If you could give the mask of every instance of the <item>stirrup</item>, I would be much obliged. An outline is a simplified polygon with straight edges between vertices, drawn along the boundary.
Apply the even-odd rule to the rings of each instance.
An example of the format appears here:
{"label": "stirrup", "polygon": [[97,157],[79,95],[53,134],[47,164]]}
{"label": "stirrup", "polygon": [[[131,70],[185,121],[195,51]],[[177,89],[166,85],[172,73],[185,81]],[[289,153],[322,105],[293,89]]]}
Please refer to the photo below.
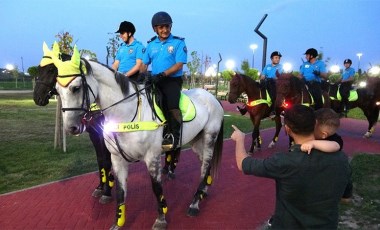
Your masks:
{"label": "stirrup", "polygon": [[171,134],[166,134],[164,137],[162,144],[162,151],[165,152],[173,150],[179,147],[174,148],[174,144],[175,140],[174,141],[174,136],[170,133]]}

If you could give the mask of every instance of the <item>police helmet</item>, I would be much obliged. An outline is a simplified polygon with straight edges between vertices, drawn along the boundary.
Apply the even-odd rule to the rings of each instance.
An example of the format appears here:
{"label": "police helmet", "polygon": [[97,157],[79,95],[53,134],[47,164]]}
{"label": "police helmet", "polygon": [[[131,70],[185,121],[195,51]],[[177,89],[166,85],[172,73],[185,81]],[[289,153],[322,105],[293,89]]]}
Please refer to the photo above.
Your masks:
{"label": "police helmet", "polygon": [[306,54],[308,54],[314,57],[317,57],[318,55],[318,51],[317,50],[313,48],[309,48],[305,53]]}
{"label": "police helmet", "polygon": [[352,65],[352,61],[349,59],[345,59],[344,62],[344,64],[349,63],[351,65]]}
{"label": "police helmet", "polygon": [[132,25],[134,24],[128,21],[123,21],[122,23],[121,21],[118,31],[114,32],[116,33],[120,33],[129,32],[133,35],[134,34],[136,30],[134,25]]}
{"label": "police helmet", "polygon": [[172,23],[172,19],[168,13],[163,11],[160,11],[153,15],[151,22],[153,29],[155,26],[162,25],[171,25]]}
{"label": "police helmet", "polygon": [[271,59],[275,56],[279,56],[281,59],[282,55],[279,51],[275,51],[273,52],[272,52],[270,57]]}

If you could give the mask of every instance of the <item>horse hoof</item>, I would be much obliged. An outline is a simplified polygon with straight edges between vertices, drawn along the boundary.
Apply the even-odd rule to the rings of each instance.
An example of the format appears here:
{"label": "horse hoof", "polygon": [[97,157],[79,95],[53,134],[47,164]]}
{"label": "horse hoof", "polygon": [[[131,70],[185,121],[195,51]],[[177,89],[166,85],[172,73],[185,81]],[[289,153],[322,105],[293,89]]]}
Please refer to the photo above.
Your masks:
{"label": "horse hoof", "polygon": [[274,147],[276,143],[272,141],[268,146],[268,148],[273,148]]}
{"label": "horse hoof", "polygon": [[170,171],[169,171],[168,175],[168,179],[171,180],[175,179],[176,176],[175,173],[174,173]]}
{"label": "horse hoof", "polygon": [[96,197],[101,197],[103,193],[104,192],[100,189],[95,189],[92,194],[92,196],[98,198]]}
{"label": "horse hoof", "polygon": [[100,199],[99,198],[99,203],[103,204],[107,204],[112,202],[113,199],[112,196],[108,196],[102,195]]}
{"label": "horse hoof", "polygon": [[164,168],[166,167],[162,168],[162,174],[166,175],[166,173],[167,175],[169,171],[168,168]]}
{"label": "horse hoof", "polygon": [[153,226],[152,227],[153,230],[165,230],[167,227],[167,223],[165,219],[164,220],[156,219],[156,220]]}
{"label": "horse hoof", "polygon": [[363,137],[364,138],[370,138],[372,135],[372,133],[368,132],[366,132]]}
{"label": "horse hoof", "polygon": [[117,225],[115,224],[112,226],[111,227],[109,230],[117,230],[121,228]]}
{"label": "horse hoof", "polygon": [[198,215],[200,211],[199,209],[193,208],[189,208],[187,212],[187,215],[192,217],[197,216],[198,216]]}

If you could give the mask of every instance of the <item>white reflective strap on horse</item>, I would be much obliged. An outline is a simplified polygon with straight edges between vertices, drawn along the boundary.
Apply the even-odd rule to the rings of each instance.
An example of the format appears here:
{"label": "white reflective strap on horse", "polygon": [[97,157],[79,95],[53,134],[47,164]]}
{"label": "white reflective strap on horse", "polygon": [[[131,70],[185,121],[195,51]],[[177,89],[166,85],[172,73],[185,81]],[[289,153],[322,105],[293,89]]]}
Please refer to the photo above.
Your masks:
{"label": "white reflective strap on horse", "polygon": [[104,131],[107,132],[126,132],[145,131],[150,131],[158,129],[158,128],[164,124],[165,123],[159,123],[152,121],[144,121],[140,122],[129,122],[113,123],[109,122],[104,124]]}

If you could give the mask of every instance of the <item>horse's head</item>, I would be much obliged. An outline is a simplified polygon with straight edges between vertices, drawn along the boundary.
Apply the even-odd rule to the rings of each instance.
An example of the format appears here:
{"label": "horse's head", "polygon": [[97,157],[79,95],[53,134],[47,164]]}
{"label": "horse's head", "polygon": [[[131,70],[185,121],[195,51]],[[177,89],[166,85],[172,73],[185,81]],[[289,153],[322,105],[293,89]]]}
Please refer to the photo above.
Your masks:
{"label": "horse's head", "polygon": [[87,72],[91,73],[91,67],[87,61],[80,59],[80,54],[75,46],[73,55],[71,59],[67,61],[61,61],[59,58],[53,57],[54,63],[58,70],[58,72],[56,88],[62,102],[62,106],[64,125],[65,130],[74,135],[82,133],[85,129],[85,125],[87,121],[87,116],[90,109],[90,105],[95,102],[95,100],[98,94],[98,84],[94,77],[90,74],[86,75]]}
{"label": "horse's head", "polygon": [[230,82],[229,92],[228,95],[228,99],[229,103],[236,103],[236,102],[239,97],[244,91],[245,90],[242,81],[242,76],[236,73],[235,74]]}

